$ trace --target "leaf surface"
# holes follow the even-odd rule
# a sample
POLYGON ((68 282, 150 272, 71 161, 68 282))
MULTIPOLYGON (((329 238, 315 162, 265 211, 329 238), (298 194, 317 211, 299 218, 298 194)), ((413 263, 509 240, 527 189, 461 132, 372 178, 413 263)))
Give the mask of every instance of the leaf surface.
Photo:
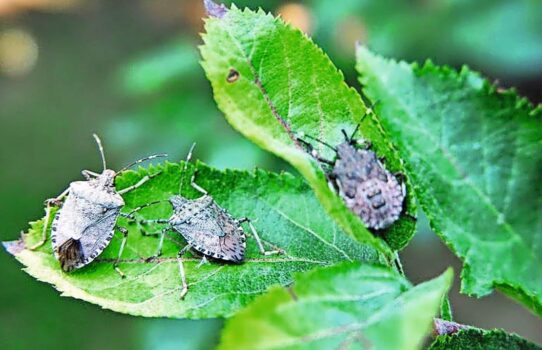
MULTIPOLYGON (((360 133, 356 136, 370 140, 379 156, 386 158, 386 166, 391 172, 402 171, 401 162, 373 115, 369 114, 362 119, 367 109, 356 91, 345 84, 343 76, 320 49, 300 31, 261 11, 240 10, 233 6, 221 19, 210 18, 206 20, 206 32, 203 36, 204 44, 200 49, 203 57, 202 64, 212 85, 215 99, 231 125, 256 144, 288 161, 306 178, 327 211, 346 231, 360 241, 371 244, 381 251, 390 254, 390 249, 383 241, 367 230, 359 218, 347 209, 342 200, 329 186, 322 168, 301 146, 295 136, 303 133, 335 146, 344 141, 341 128, 351 135, 361 119, 360 133)), ((411 217, 405 216, 382 234, 392 249, 399 249, 406 245, 414 233, 415 223, 411 217)), ((333 159, 335 152, 313 141, 314 146, 324 158, 333 159)), ((416 213, 412 196, 406 198, 406 212, 416 213)))
POLYGON ((464 67, 459 73, 446 67, 438 67, 429 62, 422 67, 384 59, 362 47, 358 48, 358 66, 364 90, 370 99, 379 100, 378 113, 386 129, 395 140, 407 165, 409 173, 416 185, 416 194, 434 229, 451 249, 463 260, 462 291, 470 295, 483 296, 497 288, 523 303, 537 313, 542 314, 542 188, 542 108, 535 108, 512 91, 502 91, 491 85, 478 74, 464 67))
POLYGON ((451 335, 438 336, 429 349, 430 350, 512 350, 540 350, 542 348, 514 334, 508 334, 501 330, 494 330, 488 331, 475 328, 470 328, 451 335))
POLYGON ((390 349, 403 350, 418 349, 431 328, 432 320, 438 311, 441 300, 452 282, 452 270, 448 271, 438 278, 414 287, 397 273, 384 267, 355 263, 344 263, 333 267, 316 269, 305 274, 297 275, 295 283, 291 288, 275 287, 267 294, 257 298, 253 303, 226 322, 221 339, 220 350, 243 349, 265 350, 276 349, 390 349))
MULTIPOLYGON (((118 223, 130 230, 120 267, 127 276, 124 280, 113 270, 112 264, 118 253, 121 237, 117 234, 98 260, 70 274, 63 273, 52 253, 50 242, 35 252, 25 249, 22 241, 5 244, 7 248, 25 267, 25 271, 39 280, 53 284, 63 295, 85 300, 115 311, 150 317, 204 318, 228 316, 247 304, 258 294, 265 292, 270 285, 292 283, 292 273, 345 261, 379 261, 379 256, 373 248, 361 245, 347 235, 326 215, 309 187, 300 179, 288 174, 279 175, 258 170, 252 173, 241 171, 217 171, 198 162, 197 183, 208 191, 218 203, 237 218, 250 217, 267 249, 279 247, 285 250, 285 255, 261 256, 254 240, 247 235, 247 249, 244 263, 236 265, 213 261, 197 267, 202 258, 194 254, 187 254, 185 268, 190 290, 184 300, 180 299, 180 280, 176 254, 186 243, 179 234, 173 232, 167 235, 162 256, 153 262, 144 261, 156 252, 158 238, 141 235, 140 229, 159 232, 162 226, 141 227, 137 224, 130 224, 121 217, 118 223)), ((181 176, 181 165, 168 163, 164 165, 128 172, 117 178, 117 188, 121 189, 135 183, 147 174, 162 173, 138 189, 125 195, 126 206, 123 211, 128 212, 137 206, 157 200, 166 199, 178 193, 181 176)), ((172 213, 170 203, 164 202, 141 210, 138 214, 139 218, 168 218, 172 213)), ((30 231, 24 237, 27 247, 40 238, 43 220, 32 223, 30 231)), ((190 165, 184 177, 183 195, 193 199, 200 196, 188 185, 194 165, 190 165)))

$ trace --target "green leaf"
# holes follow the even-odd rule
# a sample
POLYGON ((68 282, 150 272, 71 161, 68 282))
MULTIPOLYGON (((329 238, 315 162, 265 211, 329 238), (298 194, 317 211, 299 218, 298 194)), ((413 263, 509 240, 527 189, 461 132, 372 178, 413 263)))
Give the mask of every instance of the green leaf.
POLYGON ((430 347, 429 350, 517 350, 540 350, 542 348, 514 334, 508 334, 501 330, 496 330, 488 331, 474 328, 470 328, 451 335, 439 336, 430 347))
POLYGON ((198 76, 200 72, 197 62, 198 62, 197 52, 193 44, 186 38, 181 38, 173 42, 169 43, 159 50, 156 50, 124 66, 120 75, 120 83, 124 91, 129 94, 140 95, 156 92, 171 83, 185 79, 191 79, 198 76))
POLYGON ((443 1, 434 6, 427 4, 417 6, 407 1, 399 0, 376 1, 342 0, 339 7, 335 2, 327 0, 312 0, 312 15, 318 20, 314 30, 315 40, 336 57, 340 66, 350 66, 354 51, 352 47, 354 40, 359 40, 375 51, 387 56, 425 59, 429 56, 437 61, 455 65, 465 63, 478 67, 500 78, 510 77, 528 79, 541 73, 542 47, 542 2, 526 0, 513 1, 501 0, 456 1, 443 1), (487 38, 499 38, 498 46, 487 38))
MULTIPOLYGON (((211 18, 206 20, 206 32, 203 36, 205 45, 200 48, 204 60, 202 64, 212 85, 215 99, 231 125, 261 147, 288 161, 306 178, 327 211, 346 231, 362 242, 371 244, 384 253, 391 255, 389 247, 367 230, 359 218, 346 208, 341 198, 329 187, 324 173, 316 161, 298 145, 293 133, 305 133, 334 145, 344 141, 341 128, 351 134, 367 110, 359 95, 344 83, 343 76, 320 49, 300 31, 261 11, 240 10, 234 7, 221 19, 211 18), (239 77, 229 82, 227 77, 233 70, 239 73, 239 77)), ((369 114, 361 123, 359 136, 371 141, 378 155, 387 158, 386 165, 389 170, 394 172, 403 170, 400 160, 373 115, 369 114)), ((399 249, 408 243, 415 230, 415 221, 405 215, 383 234, 392 249, 399 249)), ((320 154, 329 159, 334 157, 333 151, 314 143, 320 154)), ((405 212, 416 213, 413 197, 408 195, 405 212)))
POLYGON ((416 195, 428 217, 432 227, 464 262, 462 274, 462 292, 481 297, 497 288, 526 305, 537 313, 542 315, 542 275, 539 270, 542 265, 542 185, 542 108, 535 108, 512 91, 501 91, 491 85, 478 74, 464 67, 459 73, 446 67, 439 68, 428 62, 423 67, 382 59, 361 46, 358 50, 358 67, 365 92, 371 100, 379 100, 378 113, 387 131, 393 136, 407 165, 408 171, 416 185, 416 195))
POLYGON ((440 309, 440 316, 443 320, 448 321, 452 321, 453 319, 453 312, 450 301, 448 295, 445 295, 442 300, 441 302, 440 309))
POLYGON ((287 288, 275 287, 267 294, 257 298, 251 305, 237 314, 226 323, 221 339, 220 350, 267 349, 343 349, 358 348, 407 350, 419 348, 424 338, 431 328, 432 320, 438 311, 441 300, 451 285, 453 272, 449 270, 436 279, 413 287, 399 274, 384 267, 365 265, 357 263, 346 263, 331 267, 317 269, 307 273, 298 275, 294 286, 287 288))
MULTIPOLYGON (((184 267, 190 288, 185 300, 180 300, 180 281, 176 254, 185 244, 180 235, 173 233, 168 235, 164 245, 163 256, 153 263, 145 262, 145 258, 154 255, 159 239, 141 235, 138 226, 120 218, 119 225, 129 228, 130 232, 120 267, 127 276, 124 280, 113 270, 112 263, 119 250, 120 235, 114 239, 98 260, 81 269, 69 274, 62 272, 49 244, 36 251, 26 250, 21 242, 8 245, 8 249, 25 267, 25 271, 39 280, 53 284, 63 295, 85 300, 119 312, 151 317, 197 318, 227 316, 248 303, 258 294, 265 292, 270 285, 291 283, 293 273, 343 261, 379 261, 374 249, 359 244, 341 231, 325 214, 309 187, 300 179, 287 174, 280 175, 259 170, 253 173, 241 171, 218 171, 199 163, 198 184, 209 191, 216 201, 234 216, 251 218, 267 248, 277 246, 285 250, 285 255, 261 256, 252 237, 248 237, 245 262, 239 265, 213 262, 197 267, 202 257, 189 255, 184 267)), ((142 204, 161 199, 167 199, 178 193, 181 174, 180 165, 167 163, 166 165, 124 174, 117 179, 117 188, 124 188, 148 174, 162 173, 143 186, 125 195, 126 212, 142 204)), ((143 218, 168 218, 172 213, 168 202, 143 209, 139 215, 143 218)), ((43 221, 33 222, 25 240, 28 247, 40 237, 43 221)), ((184 178, 183 195, 193 198, 200 196, 188 184, 193 168, 192 164, 184 178)))

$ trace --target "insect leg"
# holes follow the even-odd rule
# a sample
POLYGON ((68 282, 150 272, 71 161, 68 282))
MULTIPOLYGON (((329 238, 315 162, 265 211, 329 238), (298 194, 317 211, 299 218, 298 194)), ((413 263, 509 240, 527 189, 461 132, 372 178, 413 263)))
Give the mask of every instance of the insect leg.
POLYGON ((116 227, 116 229, 122 233, 123 237, 119 251, 118 256, 114 264, 113 263, 113 267, 119 274, 121 278, 125 278, 126 276, 120 269, 118 266, 122 255, 122 253, 125 247, 128 235, 128 231, 126 228, 120 227, 116 227))
POLYGON ((208 263, 207 257, 204 254, 200 262, 198 263, 197 268, 199 268, 203 265, 207 263, 208 263))
POLYGON ((251 230, 253 236, 257 244, 261 254, 266 256, 271 255, 280 254, 284 254, 284 251, 281 249, 279 249, 268 251, 265 249, 259 236, 257 232, 250 219, 245 217, 238 220, 238 224, 245 222, 247 222, 251 230))
POLYGON ((178 263, 179 267, 179 271, 181 279, 182 288, 181 290, 181 294, 180 298, 183 300, 188 291, 188 285, 186 281, 186 277, 183 262, 182 257, 191 247, 190 245, 186 245, 185 247, 180 250, 177 256, 178 263))
POLYGON ((158 204, 165 202, 167 201, 165 200, 158 200, 156 201, 150 202, 137 207, 127 213, 121 213, 120 215, 131 220, 136 221, 136 219, 134 215, 137 212, 145 208, 153 205, 158 204))
POLYGON ((99 176, 100 174, 94 172, 89 170, 83 170, 82 172, 83 178, 84 176, 86 180, 90 180, 94 178, 99 176))
POLYGON ((138 223, 142 225, 157 224, 168 224, 170 220, 166 219, 145 219, 143 220, 139 220, 138 223))
POLYGON ((151 179, 159 175, 162 172, 159 172, 154 174, 148 175, 146 175, 135 184, 126 188, 123 189, 117 192, 121 195, 122 195, 135 189, 141 186, 151 179))
POLYGON ((142 236, 149 237, 158 237, 160 236, 160 232, 147 232, 146 230, 140 229, 140 232, 142 236))
POLYGON ((300 138, 296 139, 307 146, 308 153, 309 153, 317 160, 323 163, 333 166, 336 163, 332 161, 324 158, 319 155, 318 153, 310 143, 300 138))
POLYGON ((47 240, 47 231, 51 215, 51 211, 53 206, 59 206, 62 199, 68 195, 69 189, 68 188, 55 198, 45 200, 46 206, 46 213, 43 225, 42 236, 41 240, 29 248, 29 250, 35 250, 43 245, 47 240))
POLYGON ((195 178, 198 171, 197 169, 196 169, 193 174, 191 178, 191 186, 199 192, 203 194, 203 195, 207 195, 208 193, 208 192, 197 184, 195 182, 195 178))
POLYGON ((394 263, 397 270, 401 275, 405 276, 403 267, 401 261, 397 252, 395 252, 394 263))
POLYGON ((397 178, 397 180, 401 183, 405 183, 406 181, 406 177, 404 173, 400 172, 397 172, 392 175, 397 178))
MULTIPOLYGON (((162 253, 162 249, 165 236, 166 232, 172 229, 170 228, 172 227, 166 227, 162 229, 159 235, 160 235, 160 238, 156 254, 146 259, 144 259, 148 262, 149 262, 160 256, 162 253)), ((145 234, 148 235, 150 234, 145 234)))
MULTIPOLYGON (((313 140, 329 148, 335 152, 337 152, 337 149, 324 141, 323 141, 319 139, 303 133, 303 137, 313 140)), ((311 145, 306 141, 301 139, 300 137, 296 136, 296 138, 299 142, 300 141, 306 145, 310 146, 312 149, 312 145, 311 145)))
POLYGON ((359 146, 366 150, 371 149, 372 147, 372 143, 369 141, 364 139, 360 139, 356 140, 352 139, 351 144, 359 146))

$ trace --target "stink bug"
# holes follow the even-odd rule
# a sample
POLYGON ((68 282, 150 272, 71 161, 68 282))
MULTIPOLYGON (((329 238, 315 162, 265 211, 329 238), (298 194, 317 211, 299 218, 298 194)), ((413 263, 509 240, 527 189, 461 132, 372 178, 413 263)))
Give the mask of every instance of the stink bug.
POLYGON ((350 137, 345 130, 341 130, 346 140, 335 147, 325 142, 307 135, 302 135, 297 139, 306 145, 312 156, 320 162, 330 167, 327 173, 328 180, 332 186, 339 194, 349 209, 359 216, 367 227, 376 230, 386 229, 398 219, 403 209, 403 202, 406 195, 406 189, 404 183, 399 181, 396 176, 389 172, 371 149, 370 143, 357 141, 353 138, 359 129, 359 123, 350 137), (316 141, 333 150, 336 155, 334 160, 326 159, 320 156, 310 143, 302 139, 304 137, 316 141))
MULTIPOLYGON (((251 220, 247 218, 236 219, 223 208, 218 205, 208 192, 194 181, 197 174, 197 168, 191 178, 190 185, 203 195, 199 198, 193 199, 187 199, 180 194, 173 196, 168 200, 174 210, 172 216, 168 219, 140 220, 139 223, 144 225, 151 224, 166 224, 159 234, 160 238, 156 255, 146 259, 150 261, 161 255, 165 232, 172 231, 178 232, 188 243, 177 255, 182 286, 181 299, 185 296, 188 290, 182 256, 191 249, 203 255, 202 263, 206 262, 206 256, 221 261, 236 263, 242 263, 245 257, 246 235, 241 225, 243 223, 247 223, 262 255, 280 254, 284 252, 279 249, 270 251, 266 250, 251 220)), ((194 145, 189 152, 182 174, 182 178, 187 170, 187 165, 191 157, 194 145)), ((138 211, 144 207, 158 203, 153 202, 134 209, 134 211, 138 211)), ((181 178, 179 193, 181 193, 183 179, 181 178)))
POLYGON ((45 243, 47 236, 47 229, 51 214, 52 205, 61 206, 52 223, 51 238, 54 254, 64 272, 68 272, 78 269, 92 262, 105 248, 110 242, 116 229, 123 234, 123 238, 116 261, 113 266, 120 275, 124 278, 124 275, 117 266, 126 243, 128 231, 124 228, 117 226, 116 222, 119 216, 131 216, 120 212, 125 204, 122 195, 139 187, 156 175, 146 176, 135 184, 117 192, 114 183, 116 176, 129 168, 144 161, 165 156, 164 154, 154 155, 136 161, 118 171, 107 169, 104 152, 101 141, 97 135, 93 135, 98 145, 103 165, 103 170, 101 174, 86 170, 81 171, 87 181, 75 181, 58 197, 46 201, 47 205, 42 240, 29 249, 36 249, 45 243))

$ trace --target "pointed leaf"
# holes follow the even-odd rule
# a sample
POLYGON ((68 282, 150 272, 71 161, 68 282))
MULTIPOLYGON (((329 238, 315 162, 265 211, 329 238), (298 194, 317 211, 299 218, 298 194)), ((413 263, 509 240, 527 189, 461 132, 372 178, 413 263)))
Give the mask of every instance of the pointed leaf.
MULTIPOLYGON (((206 32, 203 36, 205 45, 200 48, 204 60, 202 64, 213 87, 215 99, 231 125, 261 147, 287 160, 306 178, 325 208, 347 232, 362 242, 369 243, 390 255, 390 249, 367 230, 359 218, 349 211, 335 192, 329 188, 323 171, 314 159, 304 150, 294 136, 301 133, 318 138, 332 145, 336 145, 344 141, 341 128, 351 134, 361 120, 359 136, 371 141, 378 155, 386 158, 387 169, 394 172, 403 170, 400 160, 371 113, 362 119, 367 110, 359 95, 345 84, 343 76, 320 49, 300 31, 261 11, 240 10, 234 7, 221 18, 210 18, 206 20, 206 32)), ((408 243, 414 232, 415 223, 410 216, 404 216, 383 234, 392 249, 399 249, 408 243)), ((329 159, 334 157, 333 152, 320 144, 314 143, 319 153, 329 159)), ((406 212, 417 213, 411 195, 406 200, 406 212)))
POLYGON ((542 315, 542 202, 542 108, 537 109, 511 91, 501 91, 492 86, 478 74, 464 67, 459 73, 446 67, 437 67, 429 62, 422 67, 383 59, 360 46, 358 50, 358 67, 366 94, 373 100, 379 100, 378 113, 383 123, 396 142, 416 184, 416 194, 434 229, 463 261, 462 291, 470 295, 485 296, 496 288, 522 302, 536 312, 542 315))
POLYGON ((356 263, 345 263, 333 267, 317 269, 305 274, 299 274, 293 287, 287 288, 275 287, 267 294, 257 298, 253 303, 226 322, 221 339, 220 350, 307 349, 394 349, 403 350, 418 349, 431 328, 432 320, 438 311, 441 300, 452 283, 452 270, 448 271, 438 278, 414 287, 397 273, 387 268, 356 263))
MULTIPOLYGON (((339 229, 326 215, 310 189, 302 180, 287 174, 281 175, 259 171, 252 173, 241 171, 218 171, 198 163, 199 172, 196 181, 212 195, 216 201, 234 216, 251 218, 267 249, 277 246, 285 250, 285 255, 261 256, 252 237, 247 237, 247 250, 244 263, 238 265, 219 262, 210 262, 198 267, 201 257, 188 255, 184 266, 190 289, 184 300, 180 299, 180 281, 176 254, 186 244, 179 234, 170 233, 165 241, 163 255, 152 263, 144 261, 156 252, 158 238, 141 235, 138 227, 121 218, 118 223, 130 230, 120 267, 128 277, 122 280, 111 265, 118 253, 121 237, 116 237, 97 260, 83 268, 72 273, 63 273, 53 255, 50 241, 36 252, 24 248, 24 243, 8 244, 7 248, 25 267, 25 271, 39 280, 53 284, 63 295, 85 300, 115 311, 136 315, 158 317, 198 318, 227 316, 248 303, 258 294, 265 292, 270 285, 291 283, 293 273, 343 261, 378 261, 378 256, 372 248, 360 245, 339 229)), ((117 188, 124 188, 148 174, 162 173, 136 190, 125 195, 126 207, 122 210, 127 212, 138 206, 155 200, 166 199, 178 193, 181 175, 180 164, 169 164, 126 173, 117 179, 117 188)), ((141 210, 140 218, 168 218, 171 214, 171 206, 166 202, 141 210)), ((28 247, 40 237, 43 221, 34 222, 25 240, 28 247)), ((190 165, 189 174, 184 175, 183 195, 193 198, 199 196, 188 184, 193 169, 190 165)), ((158 224, 154 231, 161 230, 158 224)))

